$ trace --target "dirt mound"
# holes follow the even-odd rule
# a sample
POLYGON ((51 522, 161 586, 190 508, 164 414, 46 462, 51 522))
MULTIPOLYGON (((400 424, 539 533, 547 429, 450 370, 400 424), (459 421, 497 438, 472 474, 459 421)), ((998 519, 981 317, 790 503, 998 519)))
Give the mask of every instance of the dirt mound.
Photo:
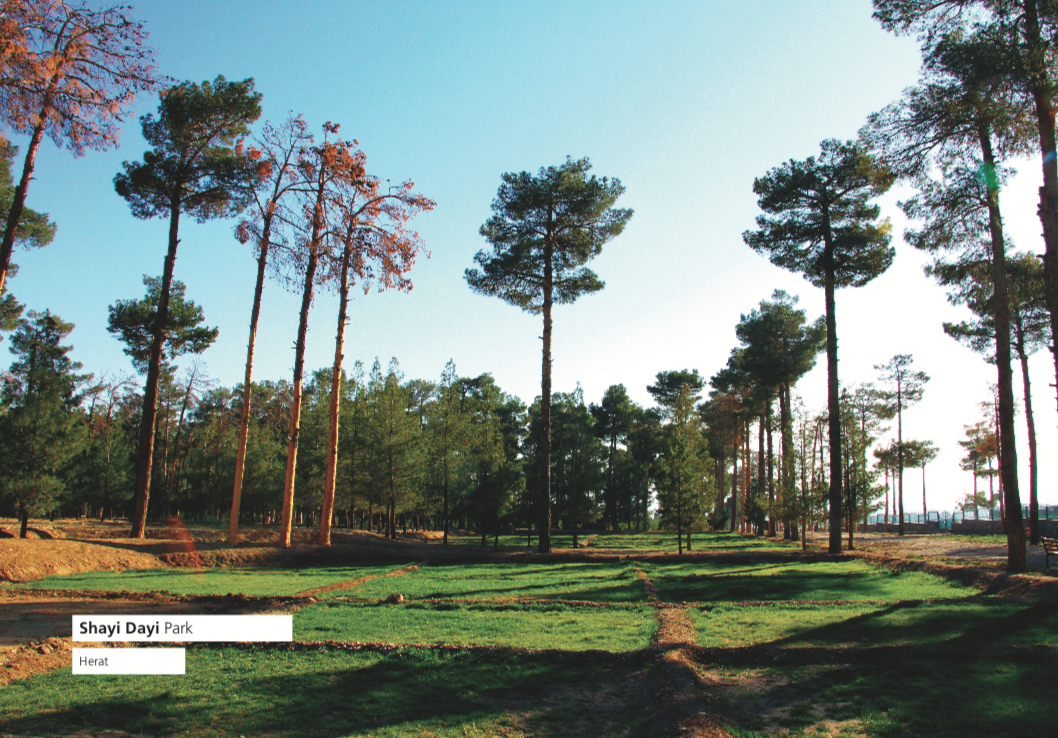
POLYGON ((124 547, 91 542, 69 540, 19 539, 0 539, 0 581, 17 582, 31 581, 55 574, 68 574, 99 570, 116 571, 157 567, 163 565, 155 555, 124 547))
POLYGON ((70 638, 51 637, 41 641, 32 643, 7 652, 0 652, 0 685, 5 685, 17 679, 23 679, 33 675, 50 671, 65 666, 71 666, 71 655, 72 643, 70 638))

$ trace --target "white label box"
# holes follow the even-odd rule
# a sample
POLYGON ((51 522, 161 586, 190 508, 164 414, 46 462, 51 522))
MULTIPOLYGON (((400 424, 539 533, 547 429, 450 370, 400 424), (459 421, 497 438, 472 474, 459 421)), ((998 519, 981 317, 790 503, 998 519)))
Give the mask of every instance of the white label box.
POLYGON ((185 648, 151 648, 72 648, 72 674, 77 675, 185 675, 185 648))
POLYGON ((158 615, 73 615, 72 620, 72 633, 74 642, 292 642, 292 615, 158 615))

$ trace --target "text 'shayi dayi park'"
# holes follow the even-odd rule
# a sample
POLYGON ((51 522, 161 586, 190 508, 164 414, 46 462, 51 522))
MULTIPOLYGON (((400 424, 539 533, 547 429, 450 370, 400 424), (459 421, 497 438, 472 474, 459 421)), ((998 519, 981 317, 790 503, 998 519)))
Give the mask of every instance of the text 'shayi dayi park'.
POLYGON ((954 738, 1056 735, 1058 626, 1058 3, 1048 0, 840 0, 623 3, 173 3, 145 0, 134 8, 89 0, 0 0, 0 399, 0 738, 684 737, 954 738))

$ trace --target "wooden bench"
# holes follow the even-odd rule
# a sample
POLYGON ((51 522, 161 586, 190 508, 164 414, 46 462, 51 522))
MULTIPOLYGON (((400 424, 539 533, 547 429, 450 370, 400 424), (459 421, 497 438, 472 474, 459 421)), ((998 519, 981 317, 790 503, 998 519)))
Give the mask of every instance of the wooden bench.
POLYGON ((1054 555, 1058 559, 1058 538, 1053 538, 1041 537, 1041 543, 1044 549, 1046 560, 1045 569, 1051 565, 1049 564, 1050 556, 1054 555))

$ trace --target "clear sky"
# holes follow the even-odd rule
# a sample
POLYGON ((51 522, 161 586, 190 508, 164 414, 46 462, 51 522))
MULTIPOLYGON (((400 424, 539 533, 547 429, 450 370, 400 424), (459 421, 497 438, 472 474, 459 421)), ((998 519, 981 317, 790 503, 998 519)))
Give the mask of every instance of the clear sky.
MULTIPOLYGON (((628 190, 617 205, 636 210, 627 229, 591 265, 606 282, 604 291, 555 310, 553 389, 570 392, 580 382, 588 401, 598 402, 607 386, 623 382, 634 400, 650 405, 646 387, 660 370, 696 368, 707 377, 723 367, 735 342, 735 324, 778 287, 798 296, 812 319, 823 312, 823 291, 767 262, 743 244, 741 232, 755 227, 754 178, 785 161, 813 156, 824 138, 852 139, 869 114, 889 103, 917 79, 919 56, 914 39, 892 37, 872 21, 870 0, 602 2, 218 2, 153 0, 136 3, 132 14, 146 23, 161 72, 178 81, 253 77, 263 97, 263 122, 300 112, 318 133, 324 121, 340 122, 343 137, 358 139, 372 174, 398 181, 409 179, 438 206, 415 223, 432 254, 412 269, 413 292, 356 295, 346 338, 346 363, 397 357, 406 378, 436 379, 450 358, 465 377, 491 371, 502 388, 530 403, 540 389, 540 320, 502 302, 470 293, 462 274, 486 243, 478 234, 504 171, 530 171, 588 155, 598 175, 619 178, 628 190)), ((21 268, 10 289, 32 309, 48 309, 74 323, 75 357, 96 374, 133 373, 120 343, 106 332, 107 305, 143 295, 142 275, 160 275, 166 246, 166 222, 135 220, 111 183, 123 160, 139 160, 146 147, 135 117, 156 109, 157 96, 143 96, 124 127, 121 148, 78 158, 43 143, 27 205, 49 214, 59 227, 54 243, 41 251, 15 253, 21 268)), ((838 291, 837 312, 841 379, 849 384, 877 379, 873 366, 906 352, 932 377, 923 401, 905 415, 905 436, 934 440, 943 452, 927 469, 930 509, 949 509, 971 486, 970 474, 957 470, 964 425, 977 421, 995 369, 942 333, 941 321, 966 318, 920 270, 927 260, 904 243, 898 201, 907 191, 886 195, 882 213, 893 218, 897 257, 891 270, 864 288, 838 291)), ((251 252, 232 237, 233 220, 199 224, 184 218, 175 274, 221 336, 202 358, 219 384, 233 386, 242 379, 255 268, 251 252)), ((271 281, 265 291, 254 378, 291 378, 299 298, 271 281)), ((1054 373, 1045 351, 1031 360, 1041 453, 1040 498, 1056 504, 1054 373)), ((1007 224, 1016 248, 1043 252, 1035 206, 1039 167, 1023 161, 1020 175, 1002 195, 1007 224)), ((332 361, 338 299, 321 294, 311 314, 306 367, 322 368, 332 361)), ((795 388, 814 412, 826 406, 823 361, 795 388)), ((1024 416, 1017 419, 1023 500, 1029 499, 1024 416)), ((917 471, 906 481, 907 509, 922 509, 917 471)))

